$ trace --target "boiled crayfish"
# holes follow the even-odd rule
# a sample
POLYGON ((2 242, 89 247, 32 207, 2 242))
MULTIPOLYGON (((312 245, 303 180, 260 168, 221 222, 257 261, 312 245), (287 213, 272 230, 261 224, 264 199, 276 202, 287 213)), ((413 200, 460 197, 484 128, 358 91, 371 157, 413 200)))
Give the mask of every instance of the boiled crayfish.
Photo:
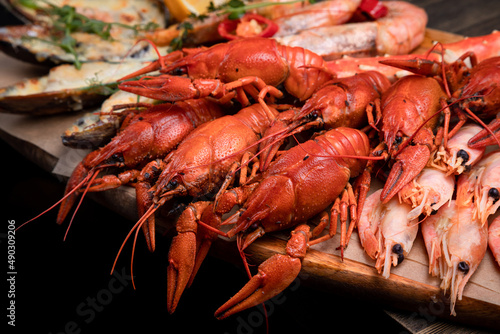
POLYGON ((58 224, 63 222, 81 193, 78 189, 83 189, 84 184, 88 184, 87 191, 101 191, 117 187, 135 179, 139 173, 136 169, 150 160, 162 157, 171 151, 196 127, 206 122, 222 116, 222 110, 217 103, 204 99, 185 101, 181 103, 152 106, 136 114, 132 114, 121 131, 105 146, 88 154, 75 168, 66 186, 65 195, 60 207, 57 219, 58 224), (128 170, 118 176, 105 176, 99 179, 95 179, 100 171, 110 167, 116 167, 128 170))
MULTIPOLYGON (((323 214, 320 224, 310 233, 307 227, 299 227, 294 238, 302 239, 302 234, 310 241, 303 244, 297 252, 291 251, 293 242, 287 247, 288 256, 275 255, 259 268, 259 274, 239 293, 215 313, 217 317, 224 318, 241 310, 258 304, 274 296, 287 287, 300 271, 300 260, 306 252, 309 246, 331 238, 337 231, 337 221, 340 217, 342 229, 341 251, 347 245, 347 210, 351 215, 351 229, 356 223, 356 196, 348 181, 362 172, 366 163, 365 157, 370 153, 369 139, 363 132, 350 128, 339 127, 331 130, 285 152, 253 183, 245 185, 242 188, 251 187, 251 191, 239 195, 245 195, 241 209, 221 223, 211 218, 217 225, 235 225, 227 234, 211 228, 208 223, 203 221, 199 207, 194 209, 199 212, 197 218, 192 209, 189 213, 197 223, 218 233, 230 237, 238 235, 240 253, 256 239, 266 233, 286 229, 307 221, 325 210, 332 204, 329 232, 324 236, 318 236, 329 224, 328 214, 323 214)), ((178 259, 172 264, 177 268, 169 278, 169 284, 175 288, 174 309, 185 286, 185 282, 193 277, 192 265, 178 259)), ((200 262, 194 254, 194 242, 184 244, 176 243, 173 254, 191 254, 191 261, 200 262)), ((215 203, 230 209, 232 204, 224 203, 224 199, 215 203)), ((192 225, 182 222, 186 227, 192 225)))
POLYGON ((359 129, 368 124, 368 119, 373 118, 372 114, 380 100, 381 96, 390 86, 389 80, 379 72, 369 71, 353 76, 331 80, 315 92, 299 110, 293 109, 287 112, 281 112, 278 118, 265 133, 271 138, 260 144, 264 147, 261 157, 261 171, 265 170, 274 158, 284 138, 299 133, 308 129, 327 130, 338 127, 350 127, 359 129))
POLYGON ((210 96, 220 99, 224 102, 236 97, 245 107, 249 102, 245 92, 261 103, 265 109, 264 99, 267 93, 278 98, 282 97, 282 92, 275 88, 282 84, 289 93, 302 101, 307 99, 322 85, 333 78, 333 74, 326 68, 324 60, 316 54, 303 48, 282 46, 274 40, 256 37, 231 41, 227 43, 221 43, 189 54, 168 64, 164 64, 164 59, 160 59, 154 64, 131 74, 123 79, 131 78, 159 68, 162 73, 179 73, 188 75, 183 77, 164 74, 157 77, 147 77, 141 80, 123 82, 119 85, 120 89, 140 95, 166 101, 175 101, 210 96))
MULTIPOLYGON (((220 192, 220 188, 224 189, 232 182, 235 171, 242 165, 253 159, 257 151, 258 140, 265 130, 274 119, 278 113, 274 108, 268 107, 273 114, 269 116, 259 104, 254 104, 233 115, 225 116, 204 124, 193 131, 181 142, 179 146, 162 160, 150 162, 145 168, 143 175, 154 169, 158 175, 154 184, 150 184, 148 177, 138 188, 138 209, 141 215, 138 225, 142 226, 150 249, 155 250, 155 219, 154 212, 167 201, 177 196, 190 196, 195 197, 206 196, 213 192, 220 192)), ((241 183, 245 183, 246 168, 239 173, 244 179, 240 179, 241 183)))

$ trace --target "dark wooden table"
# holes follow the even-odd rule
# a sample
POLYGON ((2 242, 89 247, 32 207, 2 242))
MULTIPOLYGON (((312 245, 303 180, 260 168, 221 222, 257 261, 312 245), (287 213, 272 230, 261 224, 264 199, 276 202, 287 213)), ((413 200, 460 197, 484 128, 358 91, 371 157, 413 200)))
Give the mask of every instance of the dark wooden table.
MULTIPOLYGON (((254 308, 224 321, 216 321, 212 313, 246 282, 247 278, 241 268, 225 262, 215 257, 209 257, 204 264, 193 286, 186 291, 175 314, 170 316, 166 311, 166 271, 169 240, 164 238, 158 244, 157 251, 151 255, 140 243, 136 251, 135 271, 137 290, 133 290, 127 277, 129 271, 126 259, 130 256, 129 250, 124 253, 118 271, 122 277, 108 275, 114 256, 130 226, 130 221, 89 200, 84 202, 77 215, 67 240, 63 242, 66 226, 56 226, 54 211, 48 213, 25 229, 18 231, 16 241, 16 328, 19 332, 58 333, 97 333, 106 329, 115 333, 125 331, 156 332, 177 332, 264 333, 266 328, 261 313, 254 308)), ((362 332, 375 329, 391 333, 399 333, 409 331, 386 313, 379 304, 348 296, 340 291, 327 293, 310 284, 302 284, 287 290, 269 313, 270 332, 307 333, 344 330, 346 326, 350 332, 362 332)), ((13 219, 18 223, 26 221, 53 204, 63 194, 64 184, 42 169, 28 160, 2 140, 0 145, 3 158, 2 189, 2 222, 13 219)), ((429 27, 468 36, 478 36, 500 28, 500 0, 453 1, 424 0, 411 2, 425 8, 429 16, 429 27)), ((424 312, 405 312, 396 307, 388 310, 401 318, 404 324, 431 324, 436 318, 424 312)), ((2 11, 1 25, 13 23, 2 11)), ((2 244, 6 244, 4 237, 2 233, 2 244)))
POLYGON ((494 30, 500 29, 500 2, 495 0, 480 0, 476 1, 462 0, 456 0, 452 1, 446 0, 410 0, 409 2, 424 8, 429 16, 428 27, 467 36, 478 36, 490 33, 494 30))

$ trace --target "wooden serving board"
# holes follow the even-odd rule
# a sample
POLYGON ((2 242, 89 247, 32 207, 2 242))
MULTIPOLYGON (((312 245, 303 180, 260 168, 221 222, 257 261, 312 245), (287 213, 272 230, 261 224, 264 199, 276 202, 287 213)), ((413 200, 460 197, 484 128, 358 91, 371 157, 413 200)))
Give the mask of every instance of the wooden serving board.
MULTIPOLYGON (((303 283, 350 296, 354 296, 384 305, 389 305, 412 311, 427 312, 439 318, 447 318, 459 323, 465 323, 491 328, 500 329, 500 269, 495 264, 489 250, 483 262, 471 281, 465 288, 463 299, 456 304, 456 316, 450 316, 448 297, 443 295, 439 288, 439 280, 427 275, 426 256, 422 240, 417 241, 411 253, 411 257, 392 270, 390 278, 384 279, 374 268, 374 261, 365 255, 357 238, 354 234, 343 262, 335 249, 339 239, 333 239, 310 250, 304 260, 302 273, 303 283)), ((63 146, 59 135, 74 122, 80 113, 43 117, 32 117, 7 114, 0 114, 0 136, 24 155, 44 169, 60 176, 67 177, 73 168, 88 151, 70 149, 63 146)), ((92 195, 93 199, 133 221, 137 220, 134 192, 128 186, 119 189, 92 195)), ((283 253, 286 242, 286 233, 280 235, 266 236, 253 243, 248 249, 254 263, 258 264, 276 253, 283 253)), ((3 75, 0 79, 0 87, 6 86, 22 79, 41 75, 39 69, 25 65, 0 54, 0 65, 3 75)), ((435 30, 427 29, 425 41, 414 53, 422 53, 429 49, 435 40, 447 43, 462 40, 462 36, 435 30)), ((221 239, 213 245, 212 254, 228 261, 241 263, 235 244, 221 239)), ((173 223, 160 218, 161 227, 167 230, 173 228, 173 223)))

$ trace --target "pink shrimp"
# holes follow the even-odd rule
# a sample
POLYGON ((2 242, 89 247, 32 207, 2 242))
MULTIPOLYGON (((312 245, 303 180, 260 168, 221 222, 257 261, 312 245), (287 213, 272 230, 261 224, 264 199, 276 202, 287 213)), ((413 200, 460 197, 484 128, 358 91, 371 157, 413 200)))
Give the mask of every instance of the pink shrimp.
POLYGON ((500 216, 497 216, 490 225, 489 227, 488 234, 488 241, 489 247, 495 259, 499 266, 500 266, 500 216))
POLYGON ((392 198, 389 202, 382 204, 380 197, 381 189, 372 194, 366 199, 361 216, 358 222, 358 230, 362 246, 370 257, 377 260, 375 266, 379 273, 384 269, 382 275, 387 279, 390 274, 391 264, 395 266, 402 262, 411 250, 418 231, 418 223, 416 219, 410 220, 407 217, 411 210, 411 206, 405 203, 399 203, 396 198, 392 198))
POLYGON ((343 24, 350 20, 362 1, 360 0, 332 0, 330 1, 323 1, 314 3, 306 6, 302 6, 288 9, 286 13, 278 13, 274 10, 268 17, 274 21, 279 27, 279 31, 273 37, 280 37, 294 35, 302 31, 320 27, 335 26, 343 24))
POLYGON ((455 201, 451 201, 450 205, 440 209, 436 215, 428 217, 422 224, 422 232, 429 259, 429 272, 434 276, 438 276, 442 279, 441 286, 445 293, 449 289, 451 306, 450 310, 452 315, 456 315, 455 308, 457 300, 461 300, 465 285, 478 267, 486 252, 488 235, 487 224, 482 224, 480 220, 474 217, 474 208, 473 203, 462 207, 455 201))
POLYGON ((473 205, 473 219, 479 219, 482 224, 485 225, 489 216, 495 213, 500 206, 500 151, 498 150, 489 153, 482 158, 467 174, 463 174, 458 178, 457 187, 457 201, 463 206, 473 205))
POLYGON ((354 23, 309 29, 293 35, 275 38, 280 44, 290 46, 299 46, 312 51, 329 60, 339 58, 344 55, 371 56, 389 54, 394 55, 407 54, 421 44, 424 39, 427 15, 423 9, 404 1, 383 1, 382 4, 387 7, 387 15, 374 21, 354 23))
POLYGON ((468 170, 478 162, 483 156, 486 148, 472 148, 468 146, 468 140, 481 131, 483 128, 475 123, 471 123, 461 127, 449 141, 448 139, 447 147, 440 146, 439 150, 434 152, 434 158, 432 159, 431 166, 447 172, 447 174, 453 174, 458 175, 468 170))
POLYGON ((422 171, 414 180, 406 185, 398 194, 400 201, 405 202, 411 205, 413 209, 408 213, 408 220, 416 219, 420 214, 424 214, 427 216, 434 214, 440 207, 451 200, 454 193, 455 185, 455 177, 452 175, 446 175, 444 171, 429 167, 425 167, 422 171))

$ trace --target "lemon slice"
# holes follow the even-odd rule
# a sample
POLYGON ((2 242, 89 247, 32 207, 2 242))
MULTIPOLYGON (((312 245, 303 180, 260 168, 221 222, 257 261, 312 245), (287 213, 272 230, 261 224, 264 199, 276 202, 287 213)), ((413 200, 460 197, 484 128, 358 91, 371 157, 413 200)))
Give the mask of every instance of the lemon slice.
POLYGON ((188 17, 191 13, 197 15, 205 14, 206 13, 211 1, 213 1, 215 6, 217 6, 224 3, 226 0, 171 0, 164 0, 165 4, 169 10, 173 18, 178 21, 181 21, 188 17))

